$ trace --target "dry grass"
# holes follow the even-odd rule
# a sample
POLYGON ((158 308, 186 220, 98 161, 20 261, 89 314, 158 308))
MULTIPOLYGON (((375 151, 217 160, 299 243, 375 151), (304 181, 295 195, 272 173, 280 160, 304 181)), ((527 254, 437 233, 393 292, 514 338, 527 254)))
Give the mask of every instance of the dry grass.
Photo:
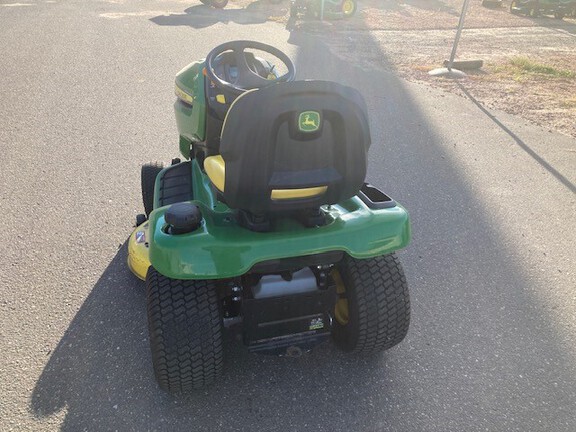
POLYGON ((576 72, 568 69, 559 68, 553 65, 538 62, 528 57, 521 56, 511 58, 508 63, 495 66, 492 72, 502 78, 508 77, 520 82, 528 80, 541 79, 565 79, 572 80, 576 79, 576 72))
POLYGON ((572 97, 574 98, 566 99, 562 100, 560 103, 561 107, 569 109, 576 109, 576 97, 572 97))

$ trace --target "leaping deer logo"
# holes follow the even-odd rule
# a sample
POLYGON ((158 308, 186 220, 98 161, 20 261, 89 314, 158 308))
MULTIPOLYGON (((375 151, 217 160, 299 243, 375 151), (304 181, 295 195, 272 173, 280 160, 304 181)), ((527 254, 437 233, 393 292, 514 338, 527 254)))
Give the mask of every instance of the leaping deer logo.
POLYGON ((300 131, 305 132, 313 132, 318 130, 320 126, 320 113, 313 111, 306 111, 299 114, 298 127, 300 131))
POLYGON ((310 119, 310 115, 306 113, 305 118, 302 124, 304 126, 310 126, 316 129, 318 128, 318 126, 314 120, 310 119))

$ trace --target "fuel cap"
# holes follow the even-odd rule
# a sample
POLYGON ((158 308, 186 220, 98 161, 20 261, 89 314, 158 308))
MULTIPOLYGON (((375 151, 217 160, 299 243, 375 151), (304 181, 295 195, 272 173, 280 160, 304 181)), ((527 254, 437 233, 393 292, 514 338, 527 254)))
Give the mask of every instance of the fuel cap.
POLYGON ((199 228, 202 220, 202 215, 198 206, 188 202, 182 202, 171 205, 164 214, 165 221, 169 224, 168 232, 171 234, 182 234, 191 232, 199 228))

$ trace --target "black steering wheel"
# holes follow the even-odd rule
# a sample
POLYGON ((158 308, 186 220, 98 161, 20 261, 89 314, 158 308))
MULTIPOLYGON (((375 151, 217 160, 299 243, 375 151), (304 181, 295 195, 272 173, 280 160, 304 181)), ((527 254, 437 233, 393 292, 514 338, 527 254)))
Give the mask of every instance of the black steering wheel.
POLYGON ((217 87, 231 91, 236 94, 241 94, 247 90, 265 87, 275 83, 293 81, 295 77, 295 66, 288 56, 281 51, 269 45, 254 41, 232 41, 219 45, 209 52, 205 60, 207 76, 214 82, 217 87), (253 49, 268 53, 274 56, 282 62, 288 70, 287 73, 275 79, 268 79, 261 76, 248 65, 245 53, 245 49, 253 49), (214 70, 214 64, 217 57, 221 54, 232 51, 236 64, 238 76, 234 83, 228 82, 217 76, 214 70))

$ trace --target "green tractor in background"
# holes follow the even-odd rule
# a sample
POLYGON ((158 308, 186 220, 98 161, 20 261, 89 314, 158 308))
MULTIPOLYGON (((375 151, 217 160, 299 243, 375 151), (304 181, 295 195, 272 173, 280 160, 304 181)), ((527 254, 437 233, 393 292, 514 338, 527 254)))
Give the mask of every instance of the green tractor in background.
POLYGON ((299 13, 318 19, 319 18, 331 19, 350 18, 357 12, 358 5, 356 0, 291 0, 290 13, 290 18, 296 18, 299 13))
POLYGON ((573 15, 576 8, 576 0, 512 0, 510 7, 510 12, 517 15, 521 14, 532 17, 538 17, 542 15, 552 15, 557 19, 561 19, 567 16, 573 15))

